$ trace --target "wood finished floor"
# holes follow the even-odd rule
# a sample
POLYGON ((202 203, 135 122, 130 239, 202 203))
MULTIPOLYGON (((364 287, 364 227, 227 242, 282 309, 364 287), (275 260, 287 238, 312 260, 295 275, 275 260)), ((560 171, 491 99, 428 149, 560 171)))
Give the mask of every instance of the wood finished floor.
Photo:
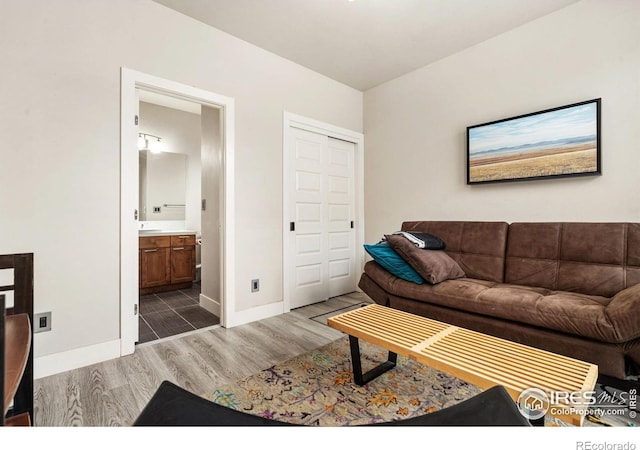
POLYGON ((204 396, 217 387, 264 369, 342 337, 342 333, 326 326, 326 317, 346 310, 371 301, 366 295, 357 292, 298 309, 289 313, 229 329, 218 328, 192 332, 186 335, 139 345, 134 354, 51 376, 34 381, 34 425, 40 427, 101 426, 130 426, 163 380, 169 380, 198 395, 204 396))

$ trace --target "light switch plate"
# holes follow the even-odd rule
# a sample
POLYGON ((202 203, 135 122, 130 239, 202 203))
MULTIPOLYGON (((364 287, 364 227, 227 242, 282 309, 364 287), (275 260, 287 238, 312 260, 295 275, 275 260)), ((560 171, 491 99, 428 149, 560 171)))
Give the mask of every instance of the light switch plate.
POLYGON ((34 314, 34 323, 33 327, 34 329, 33 333, 37 333, 51 330, 51 324, 52 312, 46 312, 44 313, 34 314))

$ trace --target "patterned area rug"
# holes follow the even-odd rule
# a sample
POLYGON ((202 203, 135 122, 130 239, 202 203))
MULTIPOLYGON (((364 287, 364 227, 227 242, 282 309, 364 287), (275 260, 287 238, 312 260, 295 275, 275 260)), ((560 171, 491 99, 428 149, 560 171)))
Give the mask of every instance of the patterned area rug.
MULTIPOLYGON (((281 421, 315 426, 344 426, 400 420, 421 415, 448 407, 482 392, 480 388, 401 356, 395 368, 361 387, 352 382, 351 362, 348 337, 344 337, 327 345, 215 390, 207 398, 219 404, 245 412, 281 421)), ((387 359, 387 352, 373 345, 360 341, 363 372, 387 359)))
MULTIPOLYGON (((327 345, 219 388, 206 397, 217 403, 240 411, 281 421, 316 426, 345 426, 401 420, 422 415, 451 406, 480 393, 483 389, 399 355, 396 367, 361 387, 353 383, 349 342, 346 336, 327 345)), ((640 426, 640 417, 623 405, 617 405, 637 392, 637 388, 631 392, 619 391, 611 387, 604 387, 598 384, 595 389, 599 407, 612 413, 600 415, 597 421, 585 420, 583 426, 590 427, 617 426, 640 426)), ((388 354, 384 349, 360 340, 363 372, 386 360, 388 354)), ((548 415, 544 418, 546 427, 573 427, 567 423, 548 415)))

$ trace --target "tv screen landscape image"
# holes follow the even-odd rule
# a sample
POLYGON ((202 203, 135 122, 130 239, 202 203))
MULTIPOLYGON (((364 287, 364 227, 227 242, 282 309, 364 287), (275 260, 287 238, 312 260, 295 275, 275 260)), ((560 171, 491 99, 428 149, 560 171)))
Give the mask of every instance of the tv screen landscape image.
POLYGON ((467 127, 467 184, 471 184, 506 181, 516 181, 543 178, 594 175, 601 175, 600 152, 600 108, 601 98, 587 101, 510 118, 473 126, 467 127))

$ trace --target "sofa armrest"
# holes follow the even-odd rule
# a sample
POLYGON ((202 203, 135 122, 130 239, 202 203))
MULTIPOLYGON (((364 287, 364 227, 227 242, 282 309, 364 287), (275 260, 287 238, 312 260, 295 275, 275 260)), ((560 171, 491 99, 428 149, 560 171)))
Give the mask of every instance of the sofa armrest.
POLYGON ((605 309, 605 313, 616 331, 618 338, 618 342, 625 342, 640 337, 640 283, 623 290, 617 293, 612 299, 605 309))

